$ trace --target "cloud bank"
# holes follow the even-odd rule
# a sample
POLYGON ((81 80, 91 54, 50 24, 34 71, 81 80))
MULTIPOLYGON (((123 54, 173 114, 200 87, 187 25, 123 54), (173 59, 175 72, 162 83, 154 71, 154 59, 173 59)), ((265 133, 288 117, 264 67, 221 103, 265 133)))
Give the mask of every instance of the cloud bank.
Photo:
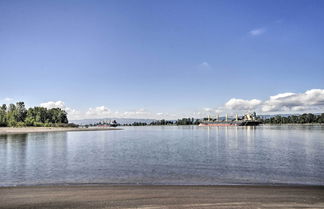
POLYGON ((159 112, 160 113, 154 113, 146 110, 142 108, 131 111, 120 112, 118 111, 113 111, 109 108, 105 106, 91 107, 89 108, 85 111, 78 110, 73 108, 67 107, 63 101, 48 101, 50 102, 41 103, 40 106, 43 107, 50 109, 51 108, 60 108, 64 110, 68 113, 68 116, 69 120, 90 119, 110 118, 129 118, 160 119, 169 117, 173 115, 171 115, 159 112))
POLYGON ((250 100, 246 100, 233 98, 226 103, 225 104, 225 109, 236 110, 249 110, 254 109, 259 106, 262 102, 261 100, 254 99, 250 100))
POLYGON ((106 106, 91 107, 84 111, 78 110, 73 108, 67 107, 63 101, 51 101, 39 104, 41 107, 52 108, 58 107, 66 111, 70 120, 84 119, 115 118, 135 118, 158 119, 175 119, 185 117, 191 117, 198 118, 205 117, 209 114, 236 113, 243 113, 255 111, 259 114, 291 113, 314 112, 324 112, 324 89, 312 89, 306 91, 303 93, 295 93, 289 92, 276 94, 263 101, 259 99, 250 99, 230 98, 224 105, 214 108, 203 108, 199 111, 196 111, 184 113, 174 113, 152 112, 141 108, 134 110, 121 112, 112 110, 106 106))
POLYGON ((211 108, 208 109, 208 112, 225 112, 240 112, 238 113, 255 111, 259 113, 289 113, 312 112, 324 112, 324 89, 312 89, 306 91, 303 93, 290 93, 292 92, 280 93, 269 97, 269 99, 262 101, 258 99, 254 99, 248 100, 232 98, 221 107, 211 108))
POLYGON ((265 101, 261 109, 264 112, 279 112, 294 111, 292 112, 301 111, 320 111, 324 109, 324 89, 312 89, 302 93, 284 93, 278 94, 269 98, 269 100, 265 101))

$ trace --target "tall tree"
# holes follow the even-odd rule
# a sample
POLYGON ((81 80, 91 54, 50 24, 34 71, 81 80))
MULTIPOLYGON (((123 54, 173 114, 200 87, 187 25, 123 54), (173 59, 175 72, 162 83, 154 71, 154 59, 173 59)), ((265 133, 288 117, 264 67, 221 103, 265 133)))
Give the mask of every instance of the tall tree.
POLYGON ((27 115, 27 110, 26 110, 24 102, 17 102, 16 105, 16 121, 19 122, 24 122, 27 115))
POLYGON ((8 125, 7 122, 7 116, 6 114, 7 108, 6 104, 3 104, 0 108, 0 127, 6 127, 8 125))
POLYGON ((10 104, 7 112, 7 116, 8 126, 16 126, 17 122, 16 120, 17 116, 16 106, 14 104, 10 104))

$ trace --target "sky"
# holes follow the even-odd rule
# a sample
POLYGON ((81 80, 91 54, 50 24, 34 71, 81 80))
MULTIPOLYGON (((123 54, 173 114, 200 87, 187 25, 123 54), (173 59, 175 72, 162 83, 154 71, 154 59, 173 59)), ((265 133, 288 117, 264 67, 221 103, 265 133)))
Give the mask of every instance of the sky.
POLYGON ((23 100, 27 106, 59 107, 66 110, 70 119, 113 117, 154 118, 202 117, 208 114, 241 113, 251 111, 263 114, 310 112, 324 112, 324 0, 264 0, 260 1, 220 0, 157 0, 153 1, 135 0, 110 1, 88 0, 44 0, 34 1, 0 0, 0 103, 12 103, 23 100))

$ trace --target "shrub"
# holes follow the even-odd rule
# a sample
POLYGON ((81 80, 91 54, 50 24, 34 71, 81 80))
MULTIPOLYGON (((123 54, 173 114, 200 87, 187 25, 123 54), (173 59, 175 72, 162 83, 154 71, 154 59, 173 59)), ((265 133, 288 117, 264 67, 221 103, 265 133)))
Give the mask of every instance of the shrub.
POLYGON ((25 127, 27 125, 23 122, 17 122, 16 125, 16 127, 25 127))
POLYGON ((44 123, 36 122, 34 122, 34 126, 37 127, 43 127, 44 125, 44 123))
POLYGON ((17 124, 17 122, 12 120, 8 122, 8 126, 11 127, 15 127, 17 124))

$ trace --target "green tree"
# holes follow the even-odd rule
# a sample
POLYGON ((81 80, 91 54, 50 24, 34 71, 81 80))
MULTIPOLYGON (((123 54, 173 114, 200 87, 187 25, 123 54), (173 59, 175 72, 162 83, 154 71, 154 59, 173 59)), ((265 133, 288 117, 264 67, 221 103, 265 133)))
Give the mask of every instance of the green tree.
POLYGON ((27 112, 27 115, 25 120, 25 124, 28 126, 34 126, 34 124, 36 121, 36 114, 34 110, 34 108, 29 108, 27 112))
POLYGON ((6 127, 8 125, 7 120, 7 108, 6 104, 3 104, 0 108, 0 127, 6 127))
POLYGON ((35 122, 40 123, 45 123, 47 118, 47 109, 43 107, 34 107, 35 118, 35 122))
POLYGON ((27 110, 25 106, 24 102, 18 102, 15 104, 10 104, 8 108, 5 104, 0 107, 0 126, 8 126, 12 127, 19 126, 26 126, 24 125, 31 126, 74 126, 74 124, 68 124, 67 112, 59 108, 55 108, 49 109, 42 107, 34 107, 27 110))
POLYGON ((324 121, 324 114, 322 113, 321 115, 317 115, 310 113, 305 113, 301 115, 292 115, 287 117, 279 116, 279 115, 263 120, 264 123, 277 124, 298 123, 300 124, 309 123, 323 123, 324 121))
POLYGON ((17 119, 17 113, 16 106, 14 104, 10 104, 7 112, 7 120, 8 126, 13 127, 11 126, 16 126, 17 122, 16 117, 17 119))
POLYGON ((16 105, 16 111, 15 115, 17 123, 18 122, 24 122, 27 115, 27 110, 26 110, 24 102, 17 102, 16 105))
POLYGON ((318 118, 317 122, 318 120, 318 123, 324 123, 324 113, 322 113, 318 118))

